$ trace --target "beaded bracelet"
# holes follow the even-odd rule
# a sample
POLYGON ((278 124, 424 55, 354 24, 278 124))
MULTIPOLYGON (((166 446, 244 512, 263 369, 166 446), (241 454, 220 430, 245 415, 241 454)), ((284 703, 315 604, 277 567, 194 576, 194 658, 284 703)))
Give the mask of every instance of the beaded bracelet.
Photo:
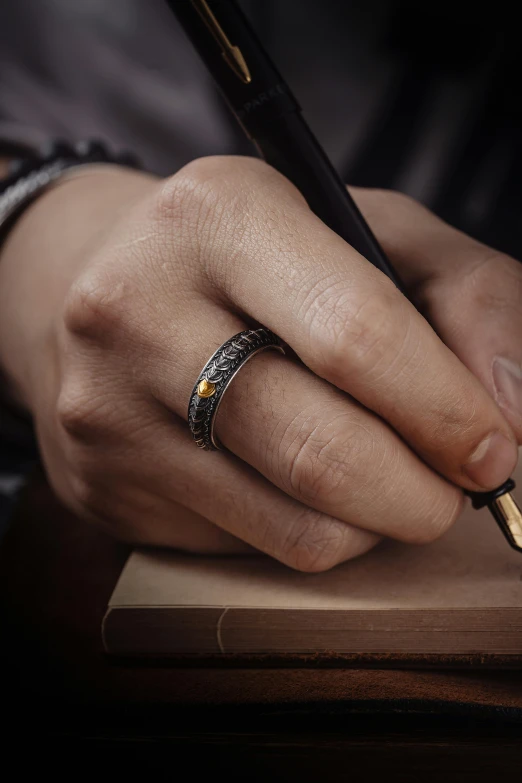
POLYGON ((93 140, 79 142, 73 145, 63 141, 54 141, 46 148, 33 155, 12 160, 9 164, 7 176, 0 181, 0 242, 4 239, 15 222, 29 205, 53 183, 60 179, 65 172, 78 167, 100 163, 110 163, 139 169, 138 159, 128 151, 112 155, 105 144, 93 140))

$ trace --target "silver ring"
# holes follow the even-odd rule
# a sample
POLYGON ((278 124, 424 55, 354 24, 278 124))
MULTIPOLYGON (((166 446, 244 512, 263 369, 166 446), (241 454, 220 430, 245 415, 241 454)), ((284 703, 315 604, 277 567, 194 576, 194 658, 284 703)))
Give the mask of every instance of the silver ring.
POLYGON ((188 423, 196 445, 205 450, 218 450, 223 448, 214 436, 214 422, 223 396, 231 382, 243 365, 261 351, 272 349, 285 353, 282 342, 279 337, 263 326, 255 330, 245 330, 235 335, 222 344, 206 363, 191 393, 188 409, 188 423))

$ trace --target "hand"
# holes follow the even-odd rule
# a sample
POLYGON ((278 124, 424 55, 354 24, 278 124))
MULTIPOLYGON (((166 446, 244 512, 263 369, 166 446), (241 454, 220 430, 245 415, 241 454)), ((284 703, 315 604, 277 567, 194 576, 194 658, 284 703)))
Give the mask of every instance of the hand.
POLYGON ((389 281, 313 215, 294 186, 265 164, 246 158, 211 158, 196 161, 165 181, 110 167, 63 183, 40 199, 16 226, 4 248, 0 264, 1 360, 19 399, 34 415, 45 466, 54 489, 67 505, 124 540, 204 552, 235 552, 254 547, 297 569, 319 572, 369 549, 383 536, 420 544, 437 538, 456 520, 462 505, 462 489, 485 490, 501 484, 513 470, 522 436, 522 270, 517 264, 448 227, 410 199, 389 192, 353 192, 385 249, 426 312, 440 337, 389 281), (266 325, 286 341, 296 355, 260 354, 240 371, 224 398, 216 422, 217 435, 229 451, 206 453, 194 446, 185 418, 190 391, 206 360, 223 341, 253 323, 266 325))

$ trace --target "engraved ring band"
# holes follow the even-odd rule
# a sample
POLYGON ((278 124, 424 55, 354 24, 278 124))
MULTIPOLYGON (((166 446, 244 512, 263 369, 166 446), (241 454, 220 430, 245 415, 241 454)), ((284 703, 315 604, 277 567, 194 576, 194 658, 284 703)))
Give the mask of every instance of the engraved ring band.
POLYGON ((267 328, 261 327, 254 330, 244 330, 225 341, 210 358, 201 372, 190 396, 188 411, 188 424, 197 446, 205 450, 223 449, 214 434, 214 424, 220 404, 229 385, 244 364, 262 351, 272 349, 285 353, 282 340, 267 328))

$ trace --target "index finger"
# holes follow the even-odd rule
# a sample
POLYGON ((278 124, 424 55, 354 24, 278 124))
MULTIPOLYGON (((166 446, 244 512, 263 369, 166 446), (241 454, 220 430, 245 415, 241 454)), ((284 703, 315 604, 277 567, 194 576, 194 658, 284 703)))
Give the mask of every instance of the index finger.
POLYGON ((219 193, 213 195, 222 161, 210 159, 188 169, 183 187, 198 194, 198 222, 205 227, 205 242, 200 247, 211 296, 227 297, 234 308, 273 330, 290 345, 309 368, 388 421, 425 461, 452 481, 470 490, 492 489, 502 483, 512 472, 518 456, 513 432, 494 401, 465 365, 445 346, 426 321, 388 279, 312 214, 300 195, 286 179, 260 161, 245 159, 236 164, 235 174, 219 182, 219 193))
POLYGON ((413 287, 420 305, 445 343, 479 379, 499 406, 522 445, 522 263, 483 244, 445 223, 420 204, 399 194, 382 191, 368 191, 357 189, 353 195, 374 226, 380 241, 403 278, 413 287))

